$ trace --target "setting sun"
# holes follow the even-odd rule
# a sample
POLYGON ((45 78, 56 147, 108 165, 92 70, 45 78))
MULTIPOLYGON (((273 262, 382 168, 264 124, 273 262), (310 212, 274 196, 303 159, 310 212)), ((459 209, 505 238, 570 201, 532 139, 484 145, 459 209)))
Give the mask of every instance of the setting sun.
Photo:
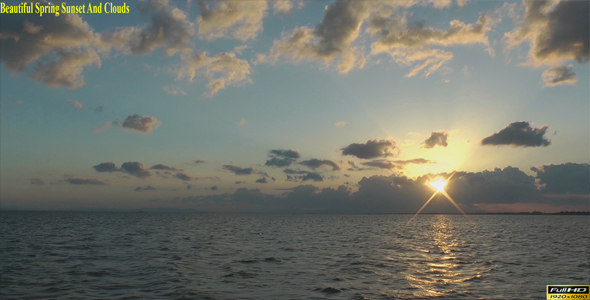
POLYGON ((447 183, 447 181, 442 179, 442 178, 437 179, 437 180, 429 182, 429 185, 434 188, 435 188, 436 192, 443 192, 445 187, 447 183))

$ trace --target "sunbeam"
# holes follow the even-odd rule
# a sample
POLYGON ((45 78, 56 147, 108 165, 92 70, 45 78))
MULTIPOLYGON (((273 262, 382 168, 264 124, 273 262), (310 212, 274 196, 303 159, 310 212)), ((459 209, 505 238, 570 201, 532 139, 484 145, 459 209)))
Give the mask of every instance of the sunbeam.
POLYGON ((456 173, 456 171, 452 171, 454 172, 445 180, 438 178, 437 180, 429 182, 429 185, 435 189, 435 191, 432 195, 426 202, 412 218, 408 222, 405 226, 406 227, 416 218, 429 203, 433 200, 436 195, 440 193, 444 195, 469 221, 473 221, 458 205, 454 200, 444 189, 448 182, 456 173))

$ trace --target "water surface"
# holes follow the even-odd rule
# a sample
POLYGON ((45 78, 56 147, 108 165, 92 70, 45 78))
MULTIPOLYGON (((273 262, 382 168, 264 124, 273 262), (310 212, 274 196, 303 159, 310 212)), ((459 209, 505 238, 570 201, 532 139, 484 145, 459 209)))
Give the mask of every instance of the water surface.
POLYGON ((2 212, 0 216, 0 299, 37 299, 41 298, 80 299, 427 299, 431 298, 464 299, 544 299, 546 284, 590 284, 590 233, 588 216, 528 215, 474 215, 471 222, 461 215, 421 215, 404 229, 411 215, 230 215, 170 213, 28 212, 2 212))

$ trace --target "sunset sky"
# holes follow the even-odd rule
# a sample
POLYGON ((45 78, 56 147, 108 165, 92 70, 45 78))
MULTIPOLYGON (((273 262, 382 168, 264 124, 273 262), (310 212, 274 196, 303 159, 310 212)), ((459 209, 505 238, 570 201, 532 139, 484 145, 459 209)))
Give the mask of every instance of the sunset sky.
MULTIPOLYGON (((489 212, 590 210, 589 1, 470 1, 466 0, 304 1, 188 1, 127 1, 129 14, 84 13, 76 14, 1 14, 0 19, 0 208, 44 210, 169 208, 219 212, 416 212, 434 191, 427 182, 457 171, 446 189, 466 212, 489 212)), ((442 195, 434 200, 429 212, 457 212, 442 195)), ((7 7, 21 2, 4 1, 7 7)))

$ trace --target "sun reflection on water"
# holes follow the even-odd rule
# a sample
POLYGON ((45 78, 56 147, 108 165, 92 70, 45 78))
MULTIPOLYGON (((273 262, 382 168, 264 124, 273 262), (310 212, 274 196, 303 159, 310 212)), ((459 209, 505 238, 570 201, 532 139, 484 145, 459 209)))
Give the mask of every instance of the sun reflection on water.
POLYGON ((455 232, 455 225, 448 216, 440 215, 432 218, 432 223, 428 224, 429 228, 423 230, 423 234, 433 242, 417 246, 418 256, 408 260, 410 266, 405 277, 413 290, 414 290, 413 297, 418 298, 423 298, 438 297, 456 295, 468 295, 469 281, 477 278, 481 278, 481 272, 466 263, 470 258, 467 252, 468 248, 467 242, 463 240, 455 232))

